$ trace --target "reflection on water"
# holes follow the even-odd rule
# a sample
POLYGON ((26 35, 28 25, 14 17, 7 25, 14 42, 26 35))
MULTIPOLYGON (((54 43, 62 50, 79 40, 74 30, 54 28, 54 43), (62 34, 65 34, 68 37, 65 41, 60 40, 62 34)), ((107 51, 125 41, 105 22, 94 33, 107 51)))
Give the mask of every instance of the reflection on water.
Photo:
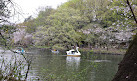
POLYGON ((91 62, 112 62, 109 60, 94 60, 91 62))
MULTIPOLYGON (((31 58, 32 57, 33 57, 32 66, 31 70, 29 72, 28 81, 38 81, 33 79, 36 79, 37 77, 41 80, 40 81, 76 81, 111 81, 111 80, 116 72, 117 70, 118 64, 121 60, 123 56, 121 55, 110 55, 92 54, 87 56, 90 58, 85 58, 85 57, 87 53, 81 53, 84 55, 80 57, 76 57, 66 56, 65 53, 61 53, 61 52, 58 54, 52 54, 50 50, 43 50, 33 49, 35 50, 31 50, 30 49, 31 53, 25 55, 31 58)), ((8 58, 10 58, 9 56, 13 53, 9 53, 9 52, 4 55, 5 56, 8 58)))
POLYGON ((67 56, 66 58, 66 62, 68 66, 70 66, 74 68, 74 67, 77 68, 79 67, 80 63, 80 58, 82 57, 77 57, 67 56))
MULTIPOLYGON (((25 73, 27 69, 26 61, 22 55, 18 54, 16 54, 8 50, 2 50, 2 47, 0 50, 0 67, 1 73, 4 77, 9 76, 10 73, 10 76, 13 76, 19 79, 20 77, 20 79, 24 79, 25 77, 26 76, 19 77, 21 76, 16 76, 20 74, 23 75, 27 74, 25 73)), ((5 79, 4 81, 6 81, 5 79)))

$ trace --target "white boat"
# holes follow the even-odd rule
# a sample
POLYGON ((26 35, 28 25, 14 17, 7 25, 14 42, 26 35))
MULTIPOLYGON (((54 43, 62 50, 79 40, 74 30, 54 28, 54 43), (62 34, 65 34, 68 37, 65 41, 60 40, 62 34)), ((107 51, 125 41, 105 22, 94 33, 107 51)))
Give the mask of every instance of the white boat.
POLYGON ((68 51, 66 51, 68 57, 69 56, 80 56, 81 54, 78 50, 79 47, 76 47, 76 50, 72 49, 68 51))
POLYGON ((24 54, 25 52, 26 51, 22 48, 18 48, 15 52, 15 53, 20 54, 24 54))
POLYGON ((51 50, 52 53, 59 53, 59 51, 54 49, 55 50, 51 50))

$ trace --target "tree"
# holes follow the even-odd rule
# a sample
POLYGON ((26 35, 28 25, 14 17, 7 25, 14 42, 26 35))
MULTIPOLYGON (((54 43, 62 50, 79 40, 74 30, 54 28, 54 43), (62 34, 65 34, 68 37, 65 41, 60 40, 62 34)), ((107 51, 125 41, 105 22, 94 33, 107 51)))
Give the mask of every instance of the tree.
MULTIPOLYGON (((110 10, 107 8, 110 4, 110 1, 106 0, 71 0, 69 1, 61 6, 61 7, 66 8, 66 7, 75 9, 80 11, 81 15, 82 16, 83 16, 88 19, 90 23, 95 22, 97 22, 104 25, 105 26, 106 26, 103 18, 106 16, 108 16, 108 13, 106 13, 110 10)), ((111 14, 110 12, 109 16, 111 14)))
POLYGON ((41 26, 45 25, 46 21, 45 23, 46 18, 55 12, 55 10, 50 7, 46 7, 42 8, 37 9, 39 10, 38 13, 38 17, 37 17, 35 22, 37 27, 40 26, 41 26))
POLYGON ((10 12, 11 12, 8 6, 9 4, 10 6, 12 2, 10 1, 12 0, 1 0, 0 3, 0 23, 7 22, 8 22, 7 19, 8 18, 10 17, 10 12))
POLYGON ((76 10, 72 8, 64 8, 66 9, 59 8, 59 10, 58 8, 54 14, 52 14, 45 19, 45 25, 37 28, 37 31, 34 37, 35 41, 36 40, 35 44, 40 45, 46 45, 55 47, 59 46, 57 47, 68 47, 72 45, 76 45, 79 41, 77 40, 79 40, 81 36, 77 33, 77 30, 84 26, 84 24, 88 22, 88 20, 87 19, 82 17, 79 12, 79 10, 76 10))
POLYGON ((12 23, 9 23, 8 18, 12 17, 11 16, 11 12, 13 11, 10 7, 9 9, 9 5, 13 6, 12 1, 10 0, 1 0, 0 3, 0 40, 1 38, 0 43, 3 47, 8 47, 9 49, 8 43, 12 41, 9 41, 12 39, 10 38, 12 33, 15 31, 15 27, 10 24, 12 23), (5 24, 6 22, 6 26, 5 24))
MULTIPOLYGON (((136 60, 137 56, 137 49, 136 51, 137 47, 137 32, 136 35, 135 35, 133 40, 130 45, 123 59, 119 64, 118 70, 115 76, 112 81, 137 81, 137 69, 136 71, 137 65, 137 58, 136 60)), ((126 0, 126 2, 128 5, 130 9, 132 14, 133 14, 133 17, 137 25, 137 22, 134 12, 133 12, 131 4, 130 4, 129 0, 126 0)))
MULTIPOLYGON (((22 57, 23 58, 24 58, 24 60, 22 59, 17 59, 16 55, 14 53, 13 57, 11 53, 11 57, 10 55, 7 61, 7 58, 6 60, 4 56, 5 52, 3 52, 3 55, 1 55, 0 62, 1 63, 0 68, 0 81, 19 81, 17 80, 21 81, 21 79, 22 79, 26 80, 27 78, 30 67, 31 62, 30 58, 29 60, 27 59, 26 58, 23 54, 22 57), (25 75, 20 72, 25 71, 27 71, 23 73, 25 73, 25 75), (25 67, 27 66, 27 68, 23 68, 25 67), (24 78, 21 77, 25 76, 24 77, 24 78)), ((14 12, 14 8, 15 10, 14 3, 11 1, 13 0, 0 0, 0 47, 3 47, 0 49, 4 51, 4 50, 2 48, 7 48, 6 49, 6 50, 10 50, 11 52, 16 53, 16 52, 11 49, 10 46, 12 40, 13 32, 17 31, 16 30, 15 25, 10 23, 9 19, 12 15, 12 11, 14 12)), ((14 14, 16 13, 13 13, 13 15, 14 14)))

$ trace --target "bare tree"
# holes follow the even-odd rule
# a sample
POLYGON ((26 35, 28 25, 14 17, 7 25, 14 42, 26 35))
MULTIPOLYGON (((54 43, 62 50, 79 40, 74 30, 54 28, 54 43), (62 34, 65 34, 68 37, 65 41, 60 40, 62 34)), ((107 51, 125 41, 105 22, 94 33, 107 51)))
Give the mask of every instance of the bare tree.
MULTIPOLYGON (((10 25, 9 18, 12 17, 12 13, 16 13, 13 11, 15 10, 14 6, 14 2, 13 4, 12 0, 0 0, 0 46, 1 46, 8 49, 9 50, 10 50, 15 53, 17 52, 14 51, 10 49, 12 48, 10 48, 8 43, 9 39, 6 38, 10 38, 10 34, 9 37, 6 37, 10 30, 15 30, 14 28, 7 28, 9 27, 13 27, 10 25), (9 25, 7 26, 5 26, 5 23, 9 25)), ((14 68, 16 67, 17 68, 25 69, 22 67, 22 63, 25 61, 17 61, 16 62, 16 57, 12 59, 12 56, 11 58, 13 61, 15 58, 15 60, 14 64, 10 64, 6 66, 5 66, 5 61, 7 60, 3 59, 3 60, 0 59, 1 62, 0 63, 2 63, 0 66, 1 66, 0 68, 0 80, 13 81, 17 81, 15 77, 12 77, 16 75, 14 74, 18 74, 18 76, 20 76, 20 72, 16 70, 19 70, 14 68), (10 74, 9 72, 5 77, 3 74, 4 71, 1 70, 3 66, 4 67, 6 68, 6 69, 2 69, 5 70, 6 70, 8 69, 6 67, 9 67, 10 69, 9 68, 10 72, 9 70, 10 74), (18 62, 18 64, 16 63, 18 62), (16 72, 18 73, 15 73, 16 72)), ((22 54, 22 56, 26 62, 27 65, 24 65, 28 67, 27 68, 26 72, 23 73, 26 73, 24 79, 25 80, 27 79, 28 73, 30 69, 31 61, 31 59, 26 58, 26 56, 22 54)), ((13 34, 14 31, 12 31, 13 34)), ((21 76, 23 76, 22 74, 21 76)))

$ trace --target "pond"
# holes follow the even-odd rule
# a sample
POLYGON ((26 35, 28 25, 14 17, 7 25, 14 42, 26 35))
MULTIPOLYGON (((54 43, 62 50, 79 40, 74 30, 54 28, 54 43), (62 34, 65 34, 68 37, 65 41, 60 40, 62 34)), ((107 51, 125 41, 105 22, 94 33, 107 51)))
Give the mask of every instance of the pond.
POLYGON ((81 51, 82 55, 81 57, 76 57, 66 56, 66 54, 65 52, 61 52, 58 54, 54 54, 49 50, 39 50, 35 49, 37 50, 32 50, 32 52, 30 55, 32 58, 33 56, 32 68, 30 71, 28 81, 33 80, 37 81, 36 78, 40 80, 41 81, 111 81, 114 76, 116 72, 118 67, 118 63, 122 60, 123 55, 114 55, 100 54, 86 53, 82 52, 81 51))
MULTIPOLYGON (((118 63, 122 60, 123 56, 124 55, 115 55, 99 54, 95 54, 88 52, 90 53, 85 52, 81 52, 81 57, 76 57, 66 56, 65 50, 64 52, 57 53, 59 54, 54 54, 49 50, 31 49, 28 54, 26 54, 24 55, 28 57, 26 58, 32 58, 31 71, 30 69, 27 81, 111 81, 114 76, 116 72, 118 67, 118 63)), ((7 59, 7 60, 11 58, 13 53, 12 53, 9 51, 8 51, 4 53, 6 54, 0 54, 3 57, 7 59)), ((23 59, 24 58, 20 55, 18 54, 14 54, 18 56, 17 58, 19 58, 23 59)))

